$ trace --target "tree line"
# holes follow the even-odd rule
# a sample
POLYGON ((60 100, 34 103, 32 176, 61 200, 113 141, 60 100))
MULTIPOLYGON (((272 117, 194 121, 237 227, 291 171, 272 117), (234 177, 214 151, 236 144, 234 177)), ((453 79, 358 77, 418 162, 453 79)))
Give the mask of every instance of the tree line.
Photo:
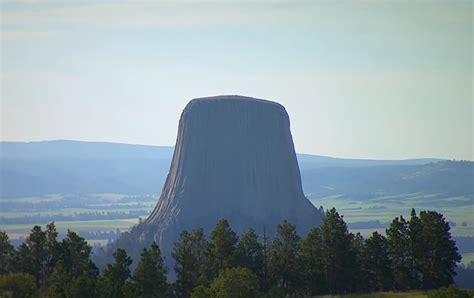
POLYGON ((360 234, 350 233, 342 217, 334 208, 327 211, 320 227, 313 228, 301 239, 293 225, 285 220, 276 227, 276 235, 269 240, 265 234, 260 238, 252 228, 238 236, 231 228, 227 220, 220 220, 208 237, 200 227, 192 231, 183 231, 174 245, 172 253, 175 281, 171 284, 167 279, 168 270, 159 246, 155 243, 143 250, 136 269, 131 273, 132 260, 125 250, 119 248, 113 253, 114 259, 101 273, 90 259, 91 247, 82 237, 71 231, 60 242, 54 223, 49 223, 44 231, 39 226, 35 226, 26 241, 17 248, 12 246, 5 232, 0 232, 0 294, 11 293, 16 297, 35 294, 45 297, 265 297, 292 297, 359 292, 371 292, 392 290, 435 289, 452 285, 456 265, 461 259, 454 241, 451 237, 449 224, 441 214, 433 211, 421 211, 418 215, 413 209, 409 221, 401 216, 394 219, 386 230, 386 236, 375 232, 365 240, 360 234))

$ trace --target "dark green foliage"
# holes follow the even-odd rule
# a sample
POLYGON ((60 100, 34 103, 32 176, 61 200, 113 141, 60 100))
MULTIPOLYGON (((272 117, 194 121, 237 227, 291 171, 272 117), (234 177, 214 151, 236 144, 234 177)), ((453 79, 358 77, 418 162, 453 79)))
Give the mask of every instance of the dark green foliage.
POLYGON ((15 252, 15 250, 12 244, 10 243, 9 238, 5 231, 0 231, 0 274, 4 274, 12 271, 13 269, 13 260, 15 252))
POLYGON ((109 264, 104 271, 103 276, 98 280, 99 297, 118 297, 124 297, 123 288, 129 278, 131 273, 129 268, 132 262, 131 258, 127 254, 125 250, 118 248, 113 254, 115 261, 113 265, 109 264))
POLYGON ((360 233, 355 234, 350 233, 351 241, 351 252, 352 256, 348 260, 348 265, 349 263, 348 269, 352 277, 348 286, 349 291, 354 292, 366 291, 366 281, 364 277, 362 268, 363 264, 362 253, 364 245, 364 239, 360 233))
POLYGON ((388 242, 386 238, 375 231, 364 243, 361 256, 363 275, 366 287, 365 290, 370 292, 383 291, 390 289, 392 282, 390 260, 388 256, 388 242))
POLYGON ((37 291, 36 282, 35 277, 29 274, 25 273, 9 273, 0 275, 0 297, 17 297, 21 298, 25 297, 34 297, 37 291))
POLYGON ((94 275, 91 276, 84 273, 73 279, 67 285, 67 297, 96 297, 97 295, 96 285, 97 281, 97 277, 94 275))
POLYGON ((172 255, 175 261, 175 265, 174 267, 176 275, 175 290, 178 297, 188 297, 197 284, 198 275, 199 269, 198 258, 195 252, 193 238, 187 231, 183 231, 180 235, 180 238, 174 244, 172 255))
POLYGON ((210 297, 227 298, 251 298, 260 297, 258 277, 252 272, 246 268, 235 267, 222 270, 217 278, 210 284, 210 297))
POLYGON ((15 254, 14 253, 13 264, 13 271, 16 272, 30 273, 33 271, 32 258, 31 258, 29 249, 26 243, 22 243, 18 248, 15 254))
POLYGON ((454 241, 451 239, 450 228, 442 214, 432 211, 423 211, 419 214, 422 227, 421 238, 423 245, 423 252, 421 262, 422 285, 426 289, 430 289, 448 286, 453 283, 454 272, 456 265, 461 259, 454 241))
POLYGON ((42 231, 41 226, 35 226, 26 241, 26 244, 28 248, 29 267, 26 272, 32 274, 35 278, 38 286, 42 286, 45 285, 48 271, 48 267, 47 267, 49 258, 47 241, 46 232, 42 231))
POLYGON ((176 275, 176 281, 174 285, 176 297, 189 297, 194 288, 200 284, 208 286, 212 280, 213 268, 213 262, 211 262, 209 243, 205 237, 203 229, 200 228, 195 230, 191 235, 188 231, 184 231, 180 234, 180 238, 174 244, 172 255, 175 261, 174 267, 176 275))
POLYGON ((235 267, 221 270, 218 277, 213 280, 209 287, 202 285, 197 286, 193 291, 191 295, 192 298, 237 298, 241 297, 244 298, 261 297, 260 288, 258 277, 251 271, 247 268, 235 267))
POLYGON ((421 287, 425 289, 431 289, 448 286, 453 283, 453 277, 455 273, 456 263, 460 261, 461 257, 458 252, 455 243, 451 237, 449 225, 441 214, 433 211, 422 211, 418 217, 414 209, 412 210, 410 222, 405 221, 403 217, 395 218, 387 231, 387 235, 389 247, 389 255, 391 263, 393 279, 393 289, 400 290, 415 289, 421 287))
POLYGON ((96 296, 96 286, 98 271, 94 263, 90 260, 91 248, 84 238, 80 237, 74 232, 68 231, 67 236, 59 244, 56 240, 57 233, 54 226, 48 225, 47 232, 48 238, 51 239, 49 246, 53 253, 51 255, 52 265, 54 262, 54 267, 51 271, 49 279, 47 292, 50 297, 92 297, 96 296))
MULTIPOLYGON (((367 292, 416 289, 420 288, 431 289, 451 286, 457 263, 460 259, 455 243, 451 238, 449 225, 441 214, 431 211, 422 211, 418 216, 414 209, 408 222, 403 217, 395 218, 387 230, 387 238, 375 232, 366 240, 359 234, 350 234, 342 217, 334 208, 328 211, 320 228, 312 228, 303 240, 296 234, 296 227, 285 221, 278 225, 276 237, 267 245, 265 233, 261 244, 255 231, 249 230, 237 237, 225 219, 218 222, 208 241, 202 228, 196 229, 192 234, 183 230, 171 253, 175 261, 176 282, 170 286, 166 280, 167 271, 160 249, 156 243, 143 250, 140 261, 132 275, 130 269, 132 261, 124 249, 117 249, 114 254, 114 263, 108 265, 100 277, 94 263, 90 260, 91 248, 83 238, 70 230, 62 241, 58 241, 54 223, 49 224, 43 232, 39 226, 34 227, 26 242, 15 249, 4 232, 0 232, 0 297, 28 297, 40 295, 46 297, 259 297, 311 296, 332 293, 367 292)), ((431 297, 465 297, 465 292, 454 287, 430 292, 431 297)), ((462 280, 468 279, 472 268, 458 267, 462 280)))
POLYGON ((196 298, 207 298, 212 297, 211 291, 209 288, 202 285, 200 285, 193 289, 191 296, 189 297, 196 298))
POLYGON ((406 290, 410 289, 411 279, 412 257, 410 251, 410 239, 408 233, 408 224, 404 218, 401 215, 400 218, 395 218, 392 222, 390 226, 386 231, 388 242, 388 249, 393 279, 393 289, 398 290, 406 290))
POLYGON ((203 284, 208 285, 212 281, 213 277, 213 264, 212 260, 211 247, 209 242, 206 237, 202 228, 197 228, 193 233, 191 237, 192 243, 193 254, 195 255, 197 264, 197 269, 196 273, 197 279, 196 279, 198 284, 203 284))
POLYGON ((409 269, 411 282, 410 287, 412 289, 417 289, 421 288, 422 284, 421 285, 422 273, 421 262, 424 252, 424 245, 423 241, 422 236, 423 225, 414 208, 412 208, 411 212, 411 216, 408 225, 409 248, 410 252, 410 267, 409 269))
POLYGON ((238 257, 238 265, 246 268, 253 272, 257 276, 261 282, 261 286, 263 286, 263 280, 264 276, 263 270, 264 266, 264 262, 263 245, 258 242, 258 237, 253 229, 249 229, 240 235, 239 240, 237 245, 238 257))
POLYGON ((167 269, 164 267, 163 258, 159 247, 154 241, 149 250, 144 249, 137 267, 132 278, 136 285, 137 292, 140 297, 166 297, 168 286, 166 280, 167 269))
POLYGON ((95 265, 90 259, 91 250, 91 246, 81 237, 74 232, 68 231, 66 238, 62 240, 61 245, 61 258, 64 262, 64 267, 68 274, 72 279, 77 278, 83 274, 94 276, 98 275, 98 271, 95 265))
POLYGON ((320 228, 311 229, 306 238, 302 239, 300 246, 300 252, 299 256, 301 275, 303 291, 305 295, 311 296, 323 293, 326 287, 325 282, 325 278, 323 262, 322 247, 322 238, 320 228))
POLYGON ((454 285, 450 285, 448 288, 444 288, 437 290, 433 291, 428 294, 428 298, 471 298, 473 294, 468 291, 460 289, 454 285))
POLYGON ((220 270, 234 266, 236 264, 237 252, 237 246, 238 238, 235 232, 231 229, 229 224, 227 220, 221 219, 217 224, 214 229, 211 233, 210 240, 210 247, 211 261, 213 262, 214 270, 213 275, 216 276, 220 270))
POLYGON ((69 282, 69 278, 63 262, 61 259, 55 266, 51 274, 49 279, 47 292, 47 296, 52 297, 66 297, 67 291, 66 286, 69 282))
POLYGON ((327 288, 330 293, 339 293, 348 291, 351 287, 352 273, 356 271, 354 267, 356 263, 355 259, 356 257, 352 248, 352 239, 353 235, 348 232, 347 226, 343 219, 334 208, 326 212, 326 216, 321 227, 323 259, 327 288))
POLYGON ((61 248, 57 240, 57 232, 53 221, 52 223, 48 224, 46 230, 43 232, 40 226, 34 226, 25 243, 21 244, 17 252, 10 255, 12 256, 9 271, 22 272, 32 274, 35 278, 38 287, 43 287, 47 285, 48 278, 60 256, 61 252, 61 248))
POLYGON ((300 283, 300 268, 298 260, 299 256, 299 251, 300 239, 296 232, 296 227, 285 221, 277 226, 277 235, 273 240, 271 244, 270 262, 269 264, 270 274, 278 286, 285 290, 288 293, 295 294, 300 283))

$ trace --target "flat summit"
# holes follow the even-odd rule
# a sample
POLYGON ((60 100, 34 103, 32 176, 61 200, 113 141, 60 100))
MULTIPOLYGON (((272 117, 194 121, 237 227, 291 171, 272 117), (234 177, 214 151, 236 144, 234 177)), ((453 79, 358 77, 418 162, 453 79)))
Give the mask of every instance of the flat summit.
POLYGON ((169 254, 175 241, 182 230, 192 230, 202 226, 208 233, 220 218, 226 218, 237 233, 253 227, 258 234, 262 234, 264 227, 270 234, 284 219, 297 226, 299 233, 305 233, 312 227, 320 225, 323 215, 309 201, 303 194, 301 179, 291 134, 289 117, 284 107, 276 102, 241 96, 221 96, 193 99, 185 107, 180 118, 177 139, 170 169, 159 200, 152 214, 142 223, 143 227, 132 230, 130 236, 146 244, 154 240, 159 243, 165 253, 169 254))

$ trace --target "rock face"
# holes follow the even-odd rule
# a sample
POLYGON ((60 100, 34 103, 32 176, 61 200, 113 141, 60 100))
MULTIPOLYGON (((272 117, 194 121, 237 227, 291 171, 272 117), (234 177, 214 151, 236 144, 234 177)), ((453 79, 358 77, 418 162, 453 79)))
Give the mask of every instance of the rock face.
POLYGON ((320 223, 322 216, 305 197, 303 193, 300 175, 290 129, 289 117, 282 105, 271 101, 239 96, 218 96, 214 97, 192 99, 185 108, 180 119, 177 140, 170 170, 159 201, 153 212, 145 222, 158 225, 158 240, 163 240, 160 234, 168 230, 193 229, 200 226, 210 229, 220 218, 227 218, 236 232, 252 227, 259 231, 265 226, 270 229, 285 219, 296 225, 302 232, 320 223))
POLYGON ((180 118, 178 134, 172 163, 161 196, 155 209, 143 224, 131 231, 130 235, 134 242, 145 245, 154 240, 158 243, 166 255, 170 254, 174 242, 182 230, 193 230, 202 226, 208 234, 221 217, 228 219, 233 230, 239 233, 250 227, 254 228, 258 234, 262 234, 264 226, 269 234, 285 219, 296 226, 300 233, 305 233, 312 227, 319 225, 323 216, 306 198, 303 193, 300 175, 290 129, 289 117, 282 105, 271 101, 239 96, 218 96, 191 100, 185 108, 180 118))

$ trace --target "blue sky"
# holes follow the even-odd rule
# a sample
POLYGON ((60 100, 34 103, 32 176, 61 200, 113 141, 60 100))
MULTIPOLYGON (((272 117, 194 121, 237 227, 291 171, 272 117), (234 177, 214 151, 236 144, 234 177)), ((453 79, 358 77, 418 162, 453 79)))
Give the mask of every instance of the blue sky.
POLYGON ((356 158, 403 158, 432 157, 473 159, 473 1, 319 1, 290 3, 269 1, 204 3, 125 1, 91 2, 1 1, 1 80, 2 140, 27 141, 67 139, 161 145, 174 145, 179 116, 187 101, 195 97, 223 94, 240 94, 278 101, 286 107, 290 117, 297 152, 356 158))

